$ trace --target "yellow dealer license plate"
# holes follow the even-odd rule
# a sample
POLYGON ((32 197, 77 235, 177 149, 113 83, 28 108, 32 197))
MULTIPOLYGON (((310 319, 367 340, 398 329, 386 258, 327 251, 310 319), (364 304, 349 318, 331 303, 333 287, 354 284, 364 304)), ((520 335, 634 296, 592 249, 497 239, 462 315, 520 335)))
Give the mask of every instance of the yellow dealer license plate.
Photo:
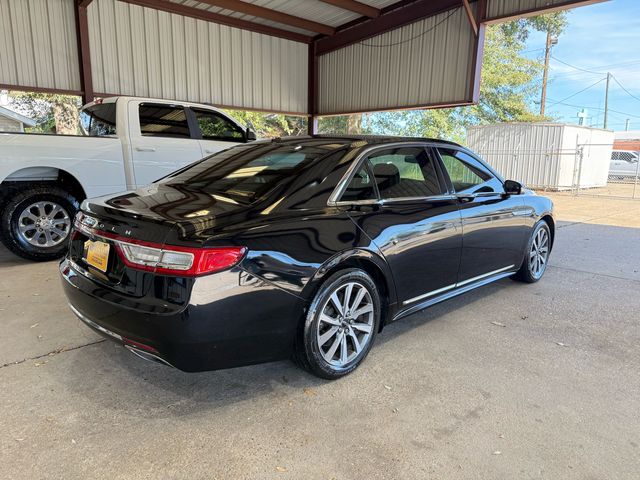
POLYGON ((87 240, 84 245, 85 249, 86 262, 92 266, 103 272, 106 272, 108 263, 109 255, 110 245, 104 242, 98 241, 87 240))

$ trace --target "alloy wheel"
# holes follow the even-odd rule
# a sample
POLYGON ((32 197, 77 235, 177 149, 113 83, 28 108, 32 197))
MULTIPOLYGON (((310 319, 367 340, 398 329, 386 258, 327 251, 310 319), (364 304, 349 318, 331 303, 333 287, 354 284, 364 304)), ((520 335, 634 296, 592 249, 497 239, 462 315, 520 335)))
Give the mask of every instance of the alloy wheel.
POLYGON ((343 367, 352 362, 365 350, 372 337, 374 322, 374 304, 370 293, 364 285, 358 282, 350 282, 336 287, 322 307, 317 327, 316 340, 322 356, 327 363, 335 367, 343 367))
POLYGON ((539 279, 543 274, 546 268, 549 252, 549 234, 545 228, 539 228, 534 237, 529 254, 529 266, 531 273, 534 278, 539 279))
POLYGON ((41 201, 32 204, 23 210, 18 219, 18 230, 21 237, 27 242, 35 247, 44 248, 54 247, 62 243, 67 237, 69 233, 71 225, 71 220, 67 211, 57 203, 49 201, 41 201))

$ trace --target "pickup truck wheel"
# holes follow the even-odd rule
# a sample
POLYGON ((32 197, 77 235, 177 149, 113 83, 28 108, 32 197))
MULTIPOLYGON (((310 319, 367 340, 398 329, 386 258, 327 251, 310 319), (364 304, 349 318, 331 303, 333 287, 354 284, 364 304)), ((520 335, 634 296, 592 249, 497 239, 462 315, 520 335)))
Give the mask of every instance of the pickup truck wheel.
POLYGON ((79 206, 79 202, 75 197, 59 187, 53 186, 41 186, 29 188, 17 194, 6 203, 0 215, 0 238, 7 248, 16 254, 24 258, 37 261, 45 261, 60 258, 66 251, 68 243, 67 241, 75 213, 79 206))

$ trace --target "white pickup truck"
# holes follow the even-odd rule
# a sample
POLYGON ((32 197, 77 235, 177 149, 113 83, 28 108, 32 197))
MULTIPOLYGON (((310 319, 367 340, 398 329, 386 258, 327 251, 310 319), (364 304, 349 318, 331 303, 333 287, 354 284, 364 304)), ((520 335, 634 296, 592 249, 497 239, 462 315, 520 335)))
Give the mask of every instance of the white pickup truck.
POLYGON ((80 119, 82 135, 74 136, 30 134, 0 133, 0 240, 14 253, 31 260, 48 260, 62 256, 66 247, 66 242, 76 209, 84 199, 136 188, 150 183, 192 162, 233 145, 255 140, 255 134, 224 113, 208 105, 152 99, 128 97, 112 97, 86 104, 81 110, 80 119))

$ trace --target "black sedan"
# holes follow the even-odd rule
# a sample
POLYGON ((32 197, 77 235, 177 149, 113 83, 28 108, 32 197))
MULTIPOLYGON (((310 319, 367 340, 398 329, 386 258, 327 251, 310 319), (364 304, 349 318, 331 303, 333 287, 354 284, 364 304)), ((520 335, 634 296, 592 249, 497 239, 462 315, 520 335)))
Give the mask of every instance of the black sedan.
POLYGON ((85 201, 74 222, 69 251, 59 268, 72 311, 87 325, 139 355, 189 371, 218 369, 294 357, 303 367, 324 378, 336 378, 351 372, 363 361, 384 325, 431 305, 508 276, 526 282, 537 282, 545 272, 555 233, 551 201, 523 188, 518 182, 506 180, 470 151, 454 143, 425 139, 314 136, 264 141, 234 147, 206 158, 147 187, 117 195, 85 201))

